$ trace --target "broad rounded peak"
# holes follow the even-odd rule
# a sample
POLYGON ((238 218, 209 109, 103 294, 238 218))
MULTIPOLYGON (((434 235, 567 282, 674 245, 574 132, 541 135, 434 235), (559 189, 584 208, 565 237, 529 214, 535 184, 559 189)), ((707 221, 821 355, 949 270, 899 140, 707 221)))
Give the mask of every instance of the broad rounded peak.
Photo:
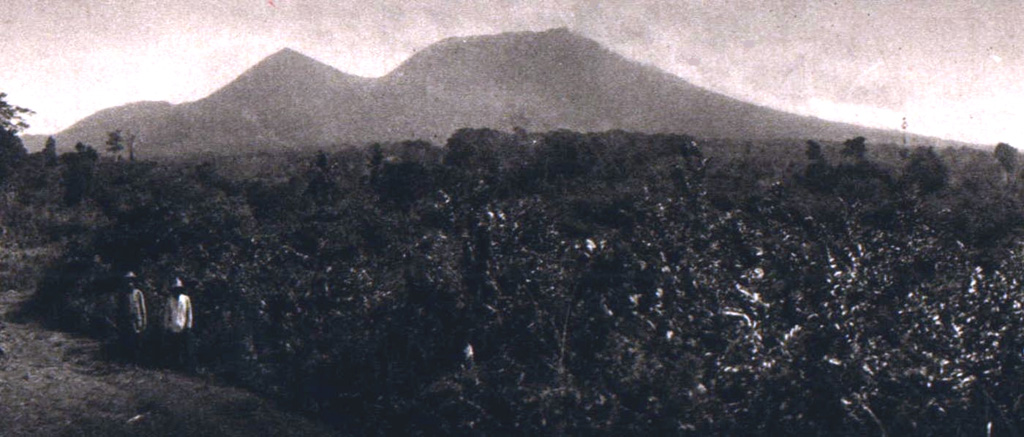
POLYGON ((514 31, 495 34, 453 37, 446 38, 438 42, 427 48, 428 51, 431 47, 440 48, 447 46, 480 43, 495 43, 520 41, 525 42, 543 40, 579 41, 596 44, 596 42, 573 31, 566 27, 560 27, 537 31, 514 31))
POLYGON ((543 63, 567 57, 594 59, 612 54, 596 41, 580 35, 566 27, 560 27, 539 31, 518 31, 489 35, 450 37, 429 46, 415 54, 388 75, 392 78, 426 75, 434 75, 442 71, 450 72, 467 69, 464 73, 469 74, 483 69, 490 70, 501 64, 507 67, 517 66, 523 68, 538 62, 543 63))
POLYGON ((543 37, 558 38, 568 38, 590 40, 567 27, 557 27, 533 33, 543 37))

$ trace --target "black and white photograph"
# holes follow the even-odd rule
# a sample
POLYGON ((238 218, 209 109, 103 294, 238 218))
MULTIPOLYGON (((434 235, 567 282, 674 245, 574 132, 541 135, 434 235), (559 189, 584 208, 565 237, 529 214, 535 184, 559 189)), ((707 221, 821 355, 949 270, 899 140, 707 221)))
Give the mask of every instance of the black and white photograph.
POLYGON ((0 0, 0 436, 162 436, 727 435, 792 436, 1024 435, 1024 158, 1024 3, 1008 0, 838 0, 0 0))

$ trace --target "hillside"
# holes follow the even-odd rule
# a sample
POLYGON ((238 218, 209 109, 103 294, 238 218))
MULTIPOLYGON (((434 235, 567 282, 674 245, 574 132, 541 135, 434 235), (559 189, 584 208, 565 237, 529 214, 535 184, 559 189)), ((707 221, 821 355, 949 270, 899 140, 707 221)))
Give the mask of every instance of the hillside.
MULTIPOLYGON (((140 153, 153 155, 193 151, 231 152, 274 149, 323 147, 340 144, 420 138, 440 142, 455 130, 464 127, 488 127, 508 130, 516 126, 537 131, 565 128, 580 131, 628 130, 655 133, 684 133, 701 137, 758 140, 805 138, 836 140, 862 135, 876 141, 897 141, 898 134, 790 114, 743 102, 696 86, 663 71, 628 60, 593 41, 561 28, 542 32, 523 32, 442 40, 416 54, 385 77, 370 79, 349 75, 287 48, 263 60, 229 84, 204 99, 179 105, 160 103, 132 104, 96 113, 57 135, 60 148, 68 149, 77 141, 101 145, 110 129, 131 129, 141 135, 140 153)), ((30 149, 41 146, 39 138, 31 138, 30 149)))
MULTIPOLYGON (((102 110, 76 123, 58 134, 54 135, 61 150, 72 150, 75 143, 80 141, 98 147, 102 147, 107 139, 107 133, 115 129, 130 130, 134 132, 144 132, 149 135, 162 130, 170 117, 176 111, 176 106, 167 102, 137 102, 129 104, 102 110)), ((28 151, 41 150, 47 137, 46 135, 27 135, 22 138, 28 151)))
POLYGON ((686 133, 706 138, 763 139, 804 138, 843 139, 865 132, 865 128, 826 122, 781 112, 739 101, 698 87, 662 71, 630 61, 592 41, 564 29, 556 29, 545 32, 504 34, 493 36, 448 39, 434 45, 414 56, 381 81, 399 98, 420 97, 406 104, 405 108, 428 107, 430 111, 421 111, 416 128, 422 131, 440 123, 451 131, 459 127, 487 126, 509 130, 516 125, 532 130, 568 129, 580 131, 601 131, 617 129, 655 133, 660 132, 686 133))

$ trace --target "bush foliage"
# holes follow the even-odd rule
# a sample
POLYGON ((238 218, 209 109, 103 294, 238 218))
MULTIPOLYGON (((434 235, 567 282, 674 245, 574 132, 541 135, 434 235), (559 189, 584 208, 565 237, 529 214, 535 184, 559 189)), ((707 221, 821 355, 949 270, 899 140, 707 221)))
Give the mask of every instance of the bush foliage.
MULTIPOLYGON (((999 178, 1006 159, 973 150, 902 150, 894 146, 867 146, 863 137, 837 144, 784 144, 705 142, 677 135, 496 132, 466 129, 455 133, 443 148, 420 142, 377 145, 327 154, 235 157, 216 161, 122 162, 102 159, 85 147, 48 167, 42 157, 21 167, 19 211, 49 211, 43 220, 12 212, 26 234, 63 241, 66 252, 40 283, 32 310, 56 325, 113 340, 118 280, 128 270, 138 273, 149 296, 182 277, 195 307, 195 359, 184 370, 213 374, 285 400, 355 434, 800 434, 979 434, 989 426, 1008 434, 1024 427, 1024 306, 1020 192, 999 178)), ((159 338, 152 337, 143 360, 161 366, 159 338)))

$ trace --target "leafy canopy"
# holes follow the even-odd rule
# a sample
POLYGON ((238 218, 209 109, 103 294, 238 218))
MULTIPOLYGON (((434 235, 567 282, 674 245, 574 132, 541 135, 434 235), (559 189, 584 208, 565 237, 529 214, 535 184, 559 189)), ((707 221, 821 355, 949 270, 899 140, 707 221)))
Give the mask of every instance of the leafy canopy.
POLYGON ((24 116, 35 114, 34 112, 26 108, 10 104, 6 100, 7 94, 0 91, 0 129, 10 132, 16 133, 28 128, 30 126, 24 121, 24 116))

